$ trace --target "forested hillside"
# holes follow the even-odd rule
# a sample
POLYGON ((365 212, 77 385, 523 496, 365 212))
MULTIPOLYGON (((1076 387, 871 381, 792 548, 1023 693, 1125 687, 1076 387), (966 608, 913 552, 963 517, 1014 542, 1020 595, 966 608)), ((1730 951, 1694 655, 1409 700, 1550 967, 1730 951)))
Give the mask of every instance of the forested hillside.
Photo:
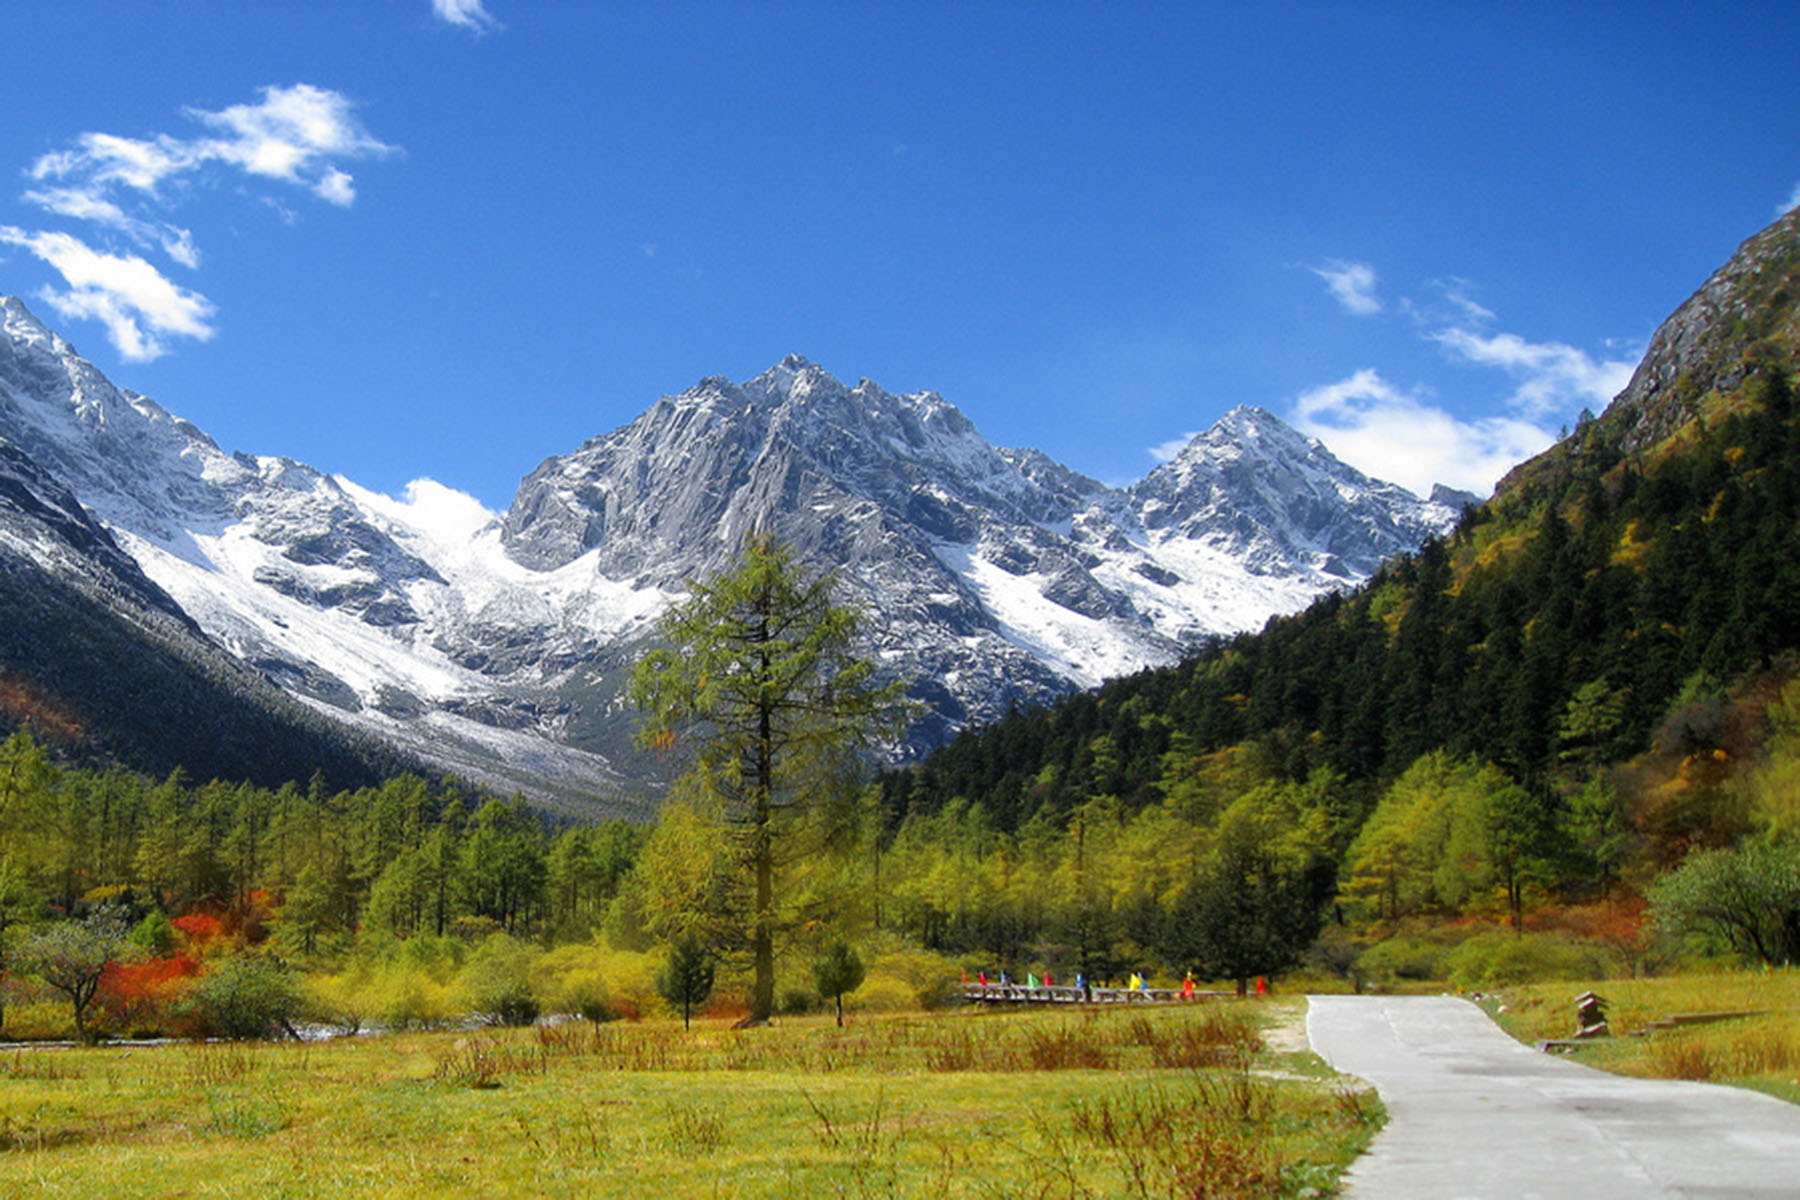
POLYGON ((1800 227, 1791 213, 1735 258, 1729 324, 1696 329, 1689 310, 1714 292, 1712 284, 1671 320, 1630 389, 1601 419, 1586 419, 1563 443, 1509 475, 1493 501, 1468 511, 1454 534, 1394 560, 1353 597, 1332 596, 1255 634, 1225 640, 1174 668, 1144 672, 1044 711, 1017 713, 944 749, 917 770, 888 777, 887 797, 896 815, 961 798, 982 803, 1002 827, 1013 828, 1040 810, 1062 814, 1083 797, 1109 793, 1137 806, 1152 800, 1167 751, 1204 752, 1254 740, 1291 779, 1324 765, 1355 781, 1391 778, 1425 751, 1440 748, 1493 760, 1532 786, 1545 787, 1570 756, 1613 762, 1645 749, 1678 696, 1719 696, 1800 645, 1800 557, 1792 532, 1800 497, 1793 389, 1800 306, 1800 227), (1679 338, 1687 352, 1673 375, 1666 351, 1679 338))
POLYGON ((510 802, 401 774, 376 787, 332 792, 317 775, 309 785, 198 784, 179 770, 158 781, 123 770, 62 769, 25 733, 0 743, 0 929, 11 915, 5 905, 72 913, 110 904, 176 915, 202 913, 255 941, 279 925, 291 952, 309 954, 341 943, 359 930, 387 938, 497 930, 541 939, 584 940, 600 926, 643 839, 644 829, 621 820, 561 827, 521 801, 510 802))
MULTIPOLYGON (((1018 712, 883 780, 882 801, 898 846, 938 842, 1008 847, 1042 880, 1084 876, 1098 903, 1016 902, 985 910, 948 888, 918 899, 913 919, 929 940, 1032 946, 1083 911, 1106 911, 1113 944, 1178 952, 1209 887, 1230 898, 1241 924, 1260 890, 1335 902, 1338 918, 1395 919, 1411 913, 1522 915, 1531 904, 1597 901, 1623 877, 1639 885, 1695 847, 1727 845, 1774 820, 1755 782, 1782 750, 1770 708, 1800 668, 1800 428, 1794 395, 1800 345, 1800 218, 1792 213, 1753 240, 1662 328, 1627 393, 1544 455, 1514 471, 1490 503, 1467 510, 1454 533, 1390 562, 1364 587, 1205 650, 1177 667, 1144 672, 1045 710, 1018 712)), ((1220 968, 1228 955, 1216 944, 1186 950, 1220 968)))
POLYGON ((0 735, 24 729, 70 761, 129 764, 160 775, 180 766, 200 776, 250 780, 271 786, 320 771, 335 787, 373 783, 409 768, 411 760, 380 743, 334 726, 206 638, 168 594, 154 584, 74 496, 6 438, 0 435, 0 735))

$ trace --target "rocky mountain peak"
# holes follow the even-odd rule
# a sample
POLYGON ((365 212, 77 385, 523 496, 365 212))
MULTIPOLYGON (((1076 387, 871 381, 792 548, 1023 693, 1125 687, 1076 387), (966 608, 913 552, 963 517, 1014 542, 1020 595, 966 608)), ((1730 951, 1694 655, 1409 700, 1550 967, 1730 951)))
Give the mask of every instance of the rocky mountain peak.
POLYGON ((1111 490, 1034 451, 995 448, 957 407, 935 392, 892 393, 867 377, 850 386, 796 354, 743 383, 712 376, 530 473, 497 527, 460 518, 456 537, 418 503, 378 496, 291 459, 225 454, 203 434, 144 398, 117 389, 15 301, 4 306, 9 335, 0 345, 0 436, 67 490, 217 646, 342 720, 513 788, 548 772, 588 792, 628 741, 630 722, 618 709, 619 684, 661 610, 689 583, 728 566, 750 530, 768 531, 841 580, 844 599, 868 613, 868 653, 911 688, 929 713, 907 742, 920 751, 959 727, 1176 657, 1191 639, 1248 628, 1356 578, 1370 557, 1412 547, 1431 527, 1418 501, 1360 478, 1263 410, 1237 409, 1133 490, 1111 490))
POLYGON ((1499 483, 1495 495, 1498 502, 1529 491, 1534 483, 1564 469, 1569 459, 1602 445, 1615 458, 1631 459, 1648 453, 1693 421, 1706 417, 1701 404, 1709 394, 1734 394, 1749 377, 1800 359, 1800 208, 1788 212, 1749 239, 1658 327, 1630 381, 1596 421, 1585 422, 1550 450, 1514 468, 1499 483))
POLYGON ((1748 369, 1762 356, 1744 351, 1761 340, 1773 343, 1768 349, 1790 354, 1800 349, 1800 330, 1794 319, 1794 299, 1800 296, 1800 209, 1792 210, 1752 237, 1658 328, 1629 384, 1608 407, 1606 417, 1631 424, 1623 448, 1629 454, 1662 439, 1693 415, 1688 403, 1709 390, 1730 390, 1739 380, 1723 376, 1748 369))

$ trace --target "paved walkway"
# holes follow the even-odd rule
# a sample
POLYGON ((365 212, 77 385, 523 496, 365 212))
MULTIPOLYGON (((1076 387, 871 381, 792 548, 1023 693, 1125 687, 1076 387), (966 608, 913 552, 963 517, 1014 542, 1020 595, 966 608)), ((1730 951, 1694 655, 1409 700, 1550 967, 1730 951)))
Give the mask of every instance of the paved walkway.
POLYGON ((1344 1196, 1357 1200, 1608 1200, 1614 1197, 1800 1197, 1800 1109, 1760 1094, 1715 1085, 1627 1079, 1536 1051, 1511 1039, 1471 1002, 1449 997, 1322 996, 1310 998, 1307 1032, 1314 1049, 1338 1070, 1359 1076, 1377 1087, 1389 1112, 1389 1124, 1347 1175, 1344 1196))

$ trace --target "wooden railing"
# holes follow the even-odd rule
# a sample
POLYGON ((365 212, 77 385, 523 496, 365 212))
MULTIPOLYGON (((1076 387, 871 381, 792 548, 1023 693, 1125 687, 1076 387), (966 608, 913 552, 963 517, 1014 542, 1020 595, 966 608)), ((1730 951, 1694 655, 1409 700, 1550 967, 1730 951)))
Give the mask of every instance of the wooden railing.
POLYGON ((1230 992, 1197 989, 1186 993, 1181 989, 1142 989, 1103 987, 1079 988, 1061 985, 1032 987, 1015 983, 961 984, 956 993, 964 1002, 980 1004, 1086 1004, 1179 1003, 1218 999, 1230 996, 1230 992))

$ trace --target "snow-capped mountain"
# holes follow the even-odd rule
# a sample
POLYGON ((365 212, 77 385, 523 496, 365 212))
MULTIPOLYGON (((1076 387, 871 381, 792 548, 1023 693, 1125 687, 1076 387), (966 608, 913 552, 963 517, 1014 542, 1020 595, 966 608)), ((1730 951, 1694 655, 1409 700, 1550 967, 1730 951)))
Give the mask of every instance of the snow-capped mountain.
POLYGON ((250 779, 270 786, 319 773, 340 787, 366 784, 419 764, 318 715, 210 641, 172 598, 153 582, 70 492, 6 437, 0 437, 0 714, 6 725, 26 724, 45 737, 159 774, 181 768, 200 778, 250 779))
POLYGON ((850 388, 798 356, 741 385, 712 377, 529 474, 505 515, 429 481, 391 499, 287 459, 224 453, 202 432, 139 395, 116 388, 14 299, 0 298, 0 437, 75 496, 149 579, 212 641, 322 712, 487 783, 549 795, 613 795, 642 769, 627 753, 631 720, 618 699, 631 662, 685 582, 723 567, 752 528, 773 532, 811 562, 837 570, 845 598, 864 605, 872 650, 929 708, 907 745, 920 750, 962 725, 1172 658, 1201 637, 1244 630, 1366 576, 1384 555, 1411 548, 1455 519, 1454 508, 1366 478, 1262 410, 1239 408, 1131 489, 1110 489, 1031 451, 994 448, 957 409, 932 392, 897 396, 866 380, 850 388))

